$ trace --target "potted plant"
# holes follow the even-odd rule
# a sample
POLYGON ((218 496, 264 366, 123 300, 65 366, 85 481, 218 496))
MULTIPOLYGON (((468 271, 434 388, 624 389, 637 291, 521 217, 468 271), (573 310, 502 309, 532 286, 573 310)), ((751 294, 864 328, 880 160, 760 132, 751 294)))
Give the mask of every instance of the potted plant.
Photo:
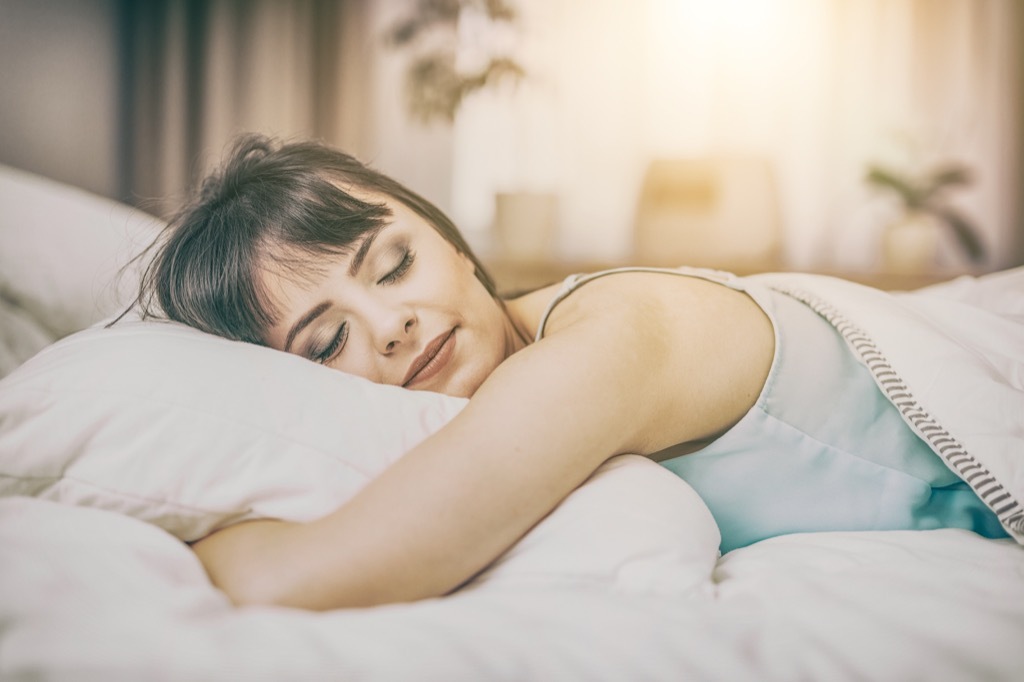
POLYGON ((883 254, 888 269, 901 272, 923 272, 934 267, 941 230, 950 230, 957 243, 972 264, 982 263, 985 258, 985 250, 974 225, 948 202, 948 194, 953 188, 968 186, 973 179, 970 169, 960 163, 950 162, 941 164, 918 176, 907 173, 901 173, 880 164, 869 165, 865 180, 870 185, 897 198, 903 209, 901 218, 888 226, 883 236, 883 254))
POLYGON ((517 12, 506 0, 415 0, 411 13, 394 24, 388 32, 387 41, 392 47, 413 51, 406 73, 407 98, 410 114, 424 122, 438 120, 451 123, 464 99, 470 94, 503 79, 520 79, 525 71, 514 58, 495 50, 475 61, 483 63, 468 68, 458 60, 458 43, 459 23, 471 13, 481 26, 510 25, 517 19, 517 12))

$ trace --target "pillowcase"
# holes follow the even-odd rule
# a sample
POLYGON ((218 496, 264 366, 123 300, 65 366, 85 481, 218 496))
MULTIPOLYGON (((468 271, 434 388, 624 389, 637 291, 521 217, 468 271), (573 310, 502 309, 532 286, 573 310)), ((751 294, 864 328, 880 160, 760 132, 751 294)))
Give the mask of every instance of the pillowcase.
MULTIPOLYGON (((182 540, 193 541, 234 522, 260 517, 308 521, 332 512, 392 462, 459 413, 467 400, 369 382, 279 351, 218 338, 172 322, 122 321, 112 328, 94 327, 47 347, 0 382, 0 495, 32 497, 124 514, 161 527, 182 540)), ((681 594, 706 583, 717 558, 720 535, 708 508, 688 484, 646 457, 627 455, 613 458, 469 586, 573 585, 625 592, 681 594)))
POLYGON ((71 335, 41 351, 0 382, 0 495, 26 495, 120 512, 160 526, 185 541, 193 541, 224 525, 252 518, 315 519, 335 509, 392 462, 461 411, 465 399, 375 384, 279 351, 215 337, 170 321, 122 321, 109 329, 99 326, 71 335))

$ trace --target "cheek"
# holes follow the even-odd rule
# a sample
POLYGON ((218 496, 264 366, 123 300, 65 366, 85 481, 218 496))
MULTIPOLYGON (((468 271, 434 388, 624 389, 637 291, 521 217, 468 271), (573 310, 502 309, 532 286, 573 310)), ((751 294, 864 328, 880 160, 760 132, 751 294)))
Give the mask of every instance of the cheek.
POLYGON ((463 258, 455 256, 442 261, 443 265, 439 269, 432 271, 425 268, 421 271, 421 275, 413 285, 419 294, 436 302, 443 302, 461 309, 467 306, 476 306, 481 299, 481 294, 490 297, 474 274, 472 267, 467 268, 463 258))
POLYGON ((359 335, 355 338, 350 337, 343 352, 329 364, 330 368, 352 375, 367 379, 376 383, 382 383, 383 379, 380 367, 375 363, 370 344, 359 335))
POLYGON ((463 289, 459 296, 459 307, 467 321, 474 323, 491 343, 497 343, 503 337, 505 317, 502 309, 482 284, 474 278, 470 281, 466 281, 462 285, 463 289))

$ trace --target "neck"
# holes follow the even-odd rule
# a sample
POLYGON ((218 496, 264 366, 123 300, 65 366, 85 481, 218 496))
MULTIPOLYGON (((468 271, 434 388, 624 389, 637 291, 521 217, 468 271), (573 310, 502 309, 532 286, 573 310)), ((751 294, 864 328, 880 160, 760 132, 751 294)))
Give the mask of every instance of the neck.
POLYGON ((506 358, 533 342, 533 336, 530 332, 523 318, 514 301, 507 301, 501 300, 501 304, 505 314, 505 354, 506 358))
POLYGON ((543 312, 561 285, 557 283, 531 292, 515 298, 501 301, 507 318, 506 333, 506 357, 532 343, 534 339, 543 312))

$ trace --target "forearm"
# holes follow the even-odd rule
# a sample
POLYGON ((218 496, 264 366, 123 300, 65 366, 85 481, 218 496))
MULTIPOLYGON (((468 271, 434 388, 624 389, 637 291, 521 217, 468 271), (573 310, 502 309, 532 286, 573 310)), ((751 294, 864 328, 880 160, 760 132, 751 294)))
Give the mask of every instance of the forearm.
POLYGON ((393 569, 393 564, 371 549, 374 566, 365 561, 367 551, 354 547, 350 538, 342 537, 333 543, 328 535, 341 535, 322 524, 299 524, 261 521, 241 524, 211 536, 193 546, 213 582, 237 605, 274 605, 318 610, 333 608, 362 607, 429 597, 447 591, 428 580, 424 572, 411 575, 396 575, 396 570, 381 570, 381 566, 393 569))
POLYGON ((194 545, 213 582, 237 604, 273 604, 314 609, 357 607, 435 597, 452 591, 486 566, 527 531, 587 476, 592 466, 566 467, 564 476, 552 476, 529 464, 529 457, 514 457, 502 451, 474 456, 451 451, 446 438, 411 452, 338 510, 317 521, 306 523, 263 521, 244 523, 225 529, 194 545))
POLYGON ((334 523, 316 522, 312 524, 269 522, 263 521, 240 524, 210 536, 196 544, 193 549, 203 563, 213 583, 237 605, 275 605, 311 609, 362 607, 401 601, 409 601, 442 594, 453 589, 436 576, 457 573, 458 567, 444 571, 431 557, 401 557, 402 552, 381 546, 359 547, 351 536, 339 531, 336 514, 331 516, 334 523), (415 571, 415 565, 423 566, 423 570, 415 571))
POLYGON ((361 607, 441 596, 453 590, 482 569, 517 538, 502 539, 529 529, 514 529, 507 537, 498 532, 486 537, 469 535, 450 539, 444 537, 458 532, 465 524, 456 524, 446 532, 440 528, 450 523, 441 515, 421 515, 413 520, 409 514, 367 521, 362 512, 372 511, 348 506, 313 524, 261 521, 239 524, 204 539, 193 546, 213 582, 237 605, 277 605, 311 609, 361 607))

